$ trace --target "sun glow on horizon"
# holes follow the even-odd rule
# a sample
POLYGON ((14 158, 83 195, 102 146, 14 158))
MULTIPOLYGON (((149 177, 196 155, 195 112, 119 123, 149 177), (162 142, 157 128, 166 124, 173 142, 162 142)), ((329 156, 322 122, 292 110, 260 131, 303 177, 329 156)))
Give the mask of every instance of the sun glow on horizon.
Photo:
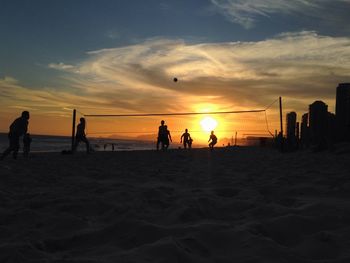
POLYGON ((217 127, 218 123, 214 118, 210 117, 207 117, 203 118, 200 122, 201 126, 203 130, 204 131, 209 132, 213 130, 217 127))

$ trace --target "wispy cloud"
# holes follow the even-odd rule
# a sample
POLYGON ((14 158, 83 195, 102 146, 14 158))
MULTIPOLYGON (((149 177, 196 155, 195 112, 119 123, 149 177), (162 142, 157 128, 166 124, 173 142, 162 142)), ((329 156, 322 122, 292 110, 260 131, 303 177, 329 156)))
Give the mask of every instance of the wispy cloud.
POLYGON ((274 14, 301 14, 321 18, 325 15, 329 16, 329 11, 326 7, 330 4, 337 4, 341 3, 350 4, 350 0, 317 0, 319 1, 311 0, 266 0, 262 1, 260 0, 211 0, 211 2, 217 9, 220 12, 233 22, 241 25, 246 28, 250 28, 254 26, 259 17, 268 17, 274 14))
MULTIPOLYGON (((155 94, 160 94, 169 103, 182 97, 204 99, 204 96, 212 96, 231 105, 237 102, 261 105, 269 101, 269 98, 283 95, 302 100, 312 100, 317 95, 323 99, 330 99, 334 97, 334 88, 337 82, 348 81, 350 72, 350 38, 340 38, 321 36, 314 32, 306 31, 295 33, 285 33, 271 39, 255 42, 210 43, 200 44, 187 44, 181 40, 153 39, 140 44, 121 48, 99 50, 90 53, 90 58, 82 63, 79 70, 82 77, 79 85, 96 94, 119 94, 122 98, 128 94, 140 94, 134 98, 141 97, 145 99, 145 104, 135 104, 141 107, 147 108, 147 99, 155 94), (174 75, 180 80, 177 84, 171 81, 174 75), (106 86, 101 90, 100 85, 106 86)), ((133 96, 127 96, 130 102, 133 96)))
POLYGON ((65 64, 61 62, 59 63, 50 63, 48 66, 49 68, 58 70, 69 71, 74 69, 75 67, 73 65, 65 64))

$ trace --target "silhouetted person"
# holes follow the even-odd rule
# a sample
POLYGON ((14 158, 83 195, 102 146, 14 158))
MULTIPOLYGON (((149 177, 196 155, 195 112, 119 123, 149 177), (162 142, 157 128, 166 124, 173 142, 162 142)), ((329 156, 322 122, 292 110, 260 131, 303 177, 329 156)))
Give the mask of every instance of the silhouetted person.
POLYGON ((85 131, 86 121, 85 123, 85 118, 80 118, 80 122, 77 126, 77 130, 76 134, 75 143, 74 147, 73 152, 75 152, 78 146, 81 141, 85 143, 86 145, 86 152, 89 153, 90 151, 90 146, 89 142, 86 137, 85 131))
POLYGON ((190 134, 188 133, 188 129, 185 129, 185 133, 182 134, 180 141, 181 144, 182 142, 184 147, 186 150, 187 146, 190 148, 191 148, 191 144, 193 143, 190 143, 190 140, 192 140, 190 134))
POLYGON ((213 150, 214 145, 217 143, 217 138, 215 134, 214 136, 214 131, 211 131, 211 134, 209 138, 208 142, 210 142, 209 144, 210 150, 213 150))
POLYGON ((172 143, 172 140, 170 132, 167 128, 167 125, 163 126, 165 127, 166 137, 163 138, 162 145, 163 145, 162 149, 164 150, 168 149, 168 148, 170 144, 171 141, 172 143))
POLYGON ((28 157, 30 152, 30 147, 32 140, 32 139, 29 133, 26 133, 23 137, 23 155, 24 157, 28 157))
POLYGON ((159 150, 159 144, 161 144, 162 148, 163 150, 164 148, 164 141, 166 141, 167 135, 167 127, 164 125, 165 123, 164 119, 163 121, 162 119, 161 124, 159 127, 157 141, 157 150, 159 150))
POLYGON ((0 158, 0 160, 4 159, 7 155, 13 152, 13 158, 16 160, 19 149, 19 138, 27 132, 28 126, 28 121, 30 117, 29 112, 27 111, 23 111, 21 117, 17 118, 11 125, 10 124, 8 136, 9 142, 9 147, 5 150, 0 158))
POLYGON ((112 151, 116 150, 115 149, 115 146, 113 142, 112 144, 112 151))

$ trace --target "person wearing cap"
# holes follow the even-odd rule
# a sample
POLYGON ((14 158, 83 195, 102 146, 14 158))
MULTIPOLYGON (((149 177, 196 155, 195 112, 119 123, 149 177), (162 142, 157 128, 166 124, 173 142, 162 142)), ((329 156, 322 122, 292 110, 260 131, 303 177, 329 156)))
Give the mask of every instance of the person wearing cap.
POLYGON ((8 138, 9 140, 9 146, 3 153, 0 158, 0 160, 3 160, 6 156, 12 152, 13 152, 13 158, 17 160, 17 155, 20 147, 19 142, 20 137, 27 133, 28 127, 28 121, 30 117, 30 116, 28 111, 23 111, 20 117, 19 117, 13 121, 9 128, 8 138))

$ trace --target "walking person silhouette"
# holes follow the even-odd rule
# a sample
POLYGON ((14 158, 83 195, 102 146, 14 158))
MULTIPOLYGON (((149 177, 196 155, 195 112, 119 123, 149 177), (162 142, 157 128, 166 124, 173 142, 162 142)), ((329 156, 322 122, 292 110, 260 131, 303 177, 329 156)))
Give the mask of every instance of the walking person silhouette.
POLYGON ((9 128, 8 138, 9 140, 9 146, 3 153, 0 158, 0 160, 3 160, 6 156, 12 152, 13 152, 13 158, 17 160, 17 156, 19 149, 20 145, 19 144, 19 138, 23 135, 27 133, 28 125, 28 121, 30 117, 30 115, 28 111, 23 111, 21 115, 21 117, 19 117, 13 121, 9 128))
POLYGON ((214 136, 214 131, 211 131, 211 134, 209 138, 208 142, 210 142, 209 144, 210 150, 213 150, 214 146, 217 142, 217 138, 215 134, 214 136))
POLYGON ((77 130, 76 134, 75 143, 74 145, 73 152, 76 152, 76 150, 80 142, 84 142, 86 145, 86 152, 89 153, 90 153, 90 145, 88 140, 86 137, 85 131, 86 123, 85 118, 80 118, 80 122, 77 126, 77 130))

